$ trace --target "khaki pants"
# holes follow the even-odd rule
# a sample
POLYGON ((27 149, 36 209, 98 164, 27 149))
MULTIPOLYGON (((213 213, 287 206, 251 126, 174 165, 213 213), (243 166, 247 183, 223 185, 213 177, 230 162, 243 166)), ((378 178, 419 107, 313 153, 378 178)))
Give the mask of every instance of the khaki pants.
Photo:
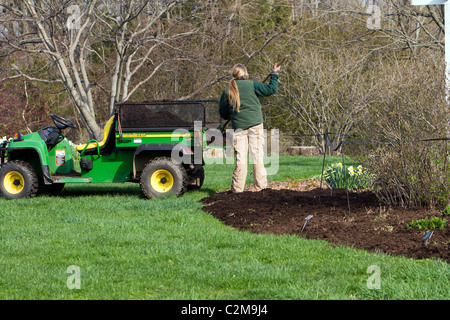
POLYGON ((233 173, 231 191, 234 192, 243 192, 246 180, 247 172, 247 163, 248 155, 249 153, 252 159, 253 169, 254 185, 257 192, 267 187, 267 179, 266 172, 263 161, 263 153, 264 133, 263 124, 261 124, 251 127, 245 130, 235 130, 233 138, 234 148, 236 152, 236 167, 233 173))

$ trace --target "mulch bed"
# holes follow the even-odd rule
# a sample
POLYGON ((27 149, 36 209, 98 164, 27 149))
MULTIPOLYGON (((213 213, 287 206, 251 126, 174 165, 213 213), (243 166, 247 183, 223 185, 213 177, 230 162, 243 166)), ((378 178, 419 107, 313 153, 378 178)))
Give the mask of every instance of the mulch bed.
POLYGON ((433 234, 426 246, 423 237, 426 230, 412 229, 406 229, 406 225, 413 220, 419 220, 428 217, 442 216, 439 210, 427 210, 423 208, 413 209, 407 209, 400 207, 386 206, 380 203, 375 195, 370 192, 349 192, 349 202, 345 189, 335 189, 331 195, 330 190, 316 187, 310 187, 288 189, 293 184, 281 186, 277 184, 258 192, 247 191, 237 194, 227 191, 219 192, 201 200, 204 205, 203 210, 209 213, 227 225, 240 230, 247 230, 254 233, 293 234, 310 239, 319 239, 328 241, 331 245, 343 245, 372 252, 382 252, 393 255, 405 256, 416 259, 438 258, 450 263, 450 230, 449 222, 444 230, 432 230, 433 234), (307 223, 303 231, 305 219, 309 215, 313 216, 307 223))

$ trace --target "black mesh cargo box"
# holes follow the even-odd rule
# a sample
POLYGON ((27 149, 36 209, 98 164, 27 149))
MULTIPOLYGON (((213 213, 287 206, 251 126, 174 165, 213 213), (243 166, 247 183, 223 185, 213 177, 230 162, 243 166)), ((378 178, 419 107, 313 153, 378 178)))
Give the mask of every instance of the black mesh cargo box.
POLYGON ((132 103, 130 102, 117 104, 116 108, 119 114, 119 123, 122 130, 126 132, 137 131, 172 131, 176 129, 183 129, 192 130, 196 121, 201 122, 201 126, 205 128, 206 120, 206 108, 205 101, 147 101, 140 103, 132 103))

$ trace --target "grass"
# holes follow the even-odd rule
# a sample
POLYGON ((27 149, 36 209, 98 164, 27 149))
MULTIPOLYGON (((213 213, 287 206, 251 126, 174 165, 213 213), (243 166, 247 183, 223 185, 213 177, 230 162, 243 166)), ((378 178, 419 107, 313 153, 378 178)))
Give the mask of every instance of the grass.
MULTIPOLYGON (((10 201, 0 198, 0 242, 2 250, 0 257, 0 299, 251 299, 449 299, 449 264, 436 259, 418 260, 366 252, 343 246, 333 248, 323 241, 309 240, 293 235, 262 235, 238 231, 221 223, 212 216, 201 211, 200 199, 220 190, 229 188, 233 165, 208 164, 205 169, 206 175, 204 187, 199 191, 186 193, 183 197, 147 200, 141 197, 138 185, 126 184, 67 185, 60 196, 38 196, 34 198, 10 201), (381 289, 368 289, 367 282, 370 276, 367 271, 373 264, 380 268, 381 289), (66 284, 71 274, 66 270, 71 265, 79 266, 81 284, 79 289, 70 290, 66 284)), ((279 172, 268 179, 280 181, 295 178, 305 178, 321 174, 322 158, 281 156, 279 172)), ((340 162, 340 158, 329 157, 327 163, 340 162)))

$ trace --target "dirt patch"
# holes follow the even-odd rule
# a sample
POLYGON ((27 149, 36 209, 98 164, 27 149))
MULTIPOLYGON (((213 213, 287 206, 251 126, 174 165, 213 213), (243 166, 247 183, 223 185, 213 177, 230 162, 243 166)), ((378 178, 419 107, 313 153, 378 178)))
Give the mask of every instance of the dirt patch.
POLYGON ((275 183, 268 188, 258 192, 247 191, 237 194, 226 191, 217 193, 201 200, 204 205, 203 210, 210 213, 224 223, 239 230, 248 230, 255 233, 288 234, 293 234, 310 239, 320 239, 328 241, 333 245, 344 245, 373 252, 383 252, 388 254, 404 256, 417 259, 422 259, 435 257, 450 263, 450 228, 448 224, 444 230, 432 230, 433 234, 426 246, 423 237, 426 230, 406 229, 406 225, 413 220, 419 220, 428 217, 441 216, 440 210, 408 209, 397 207, 383 206, 372 192, 349 192, 349 199, 345 189, 330 190, 318 188, 319 182, 306 180, 297 182, 275 183), (303 231, 305 218, 310 215, 314 216, 307 223, 303 231))

